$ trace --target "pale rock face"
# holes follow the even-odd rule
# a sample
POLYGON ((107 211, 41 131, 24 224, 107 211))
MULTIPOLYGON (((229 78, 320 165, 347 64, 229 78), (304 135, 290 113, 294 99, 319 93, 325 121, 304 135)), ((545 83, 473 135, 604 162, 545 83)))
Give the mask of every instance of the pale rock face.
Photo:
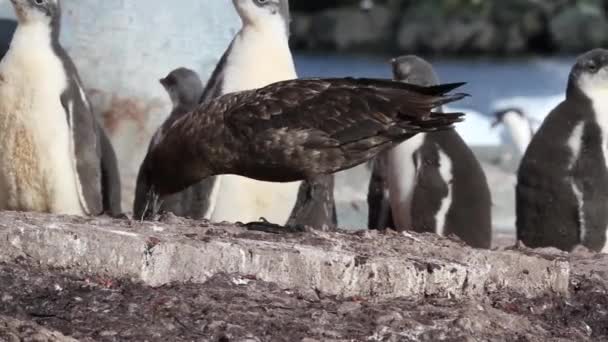
POLYGON ((16 31, 9 51, 0 64, 0 142, 0 209, 38 211, 62 214, 84 215, 87 211, 81 198, 73 154, 73 143, 65 111, 60 100, 60 96, 67 86, 67 81, 61 60, 52 51, 49 25, 43 20, 36 20, 29 18, 25 24, 21 24, 16 31))

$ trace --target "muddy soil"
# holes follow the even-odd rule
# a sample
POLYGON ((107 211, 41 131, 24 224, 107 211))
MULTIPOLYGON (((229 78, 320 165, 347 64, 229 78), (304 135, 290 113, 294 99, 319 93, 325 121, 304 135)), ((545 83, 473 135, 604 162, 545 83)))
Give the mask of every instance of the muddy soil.
POLYGON ((75 276, 69 271, 38 266, 25 259, 12 263, 0 263, 0 314, 45 328, 82 341, 346 341, 608 341, 608 293, 605 257, 586 256, 572 261, 575 268, 571 279, 569 299, 553 295, 531 299, 505 293, 500 293, 478 300, 457 300, 430 298, 416 301, 406 300, 373 300, 365 298, 343 298, 327 297, 315 292, 304 293, 256 280, 253 276, 219 275, 203 284, 176 284, 153 288, 125 280, 101 278, 94 276, 75 276))

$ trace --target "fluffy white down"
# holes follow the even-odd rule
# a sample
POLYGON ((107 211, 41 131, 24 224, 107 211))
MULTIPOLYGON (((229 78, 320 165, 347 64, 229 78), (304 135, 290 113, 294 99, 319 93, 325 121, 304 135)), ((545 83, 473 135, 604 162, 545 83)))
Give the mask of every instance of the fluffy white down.
MULTIPOLYGON (((297 78, 295 68, 285 32, 285 25, 278 15, 252 23, 245 24, 235 39, 233 47, 226 65, 222 94, 262 87, 275 82, 297 78)), ((218 194, 212 200, 212 212, 210 219, 217 222, 225 221, 234 222, 238 221, 245 222, 254 221, 262 217, 274 223, 285 224, 295 204, 299 187, 301 182, 281 183, 271 183, 258 181, 234 175, 223 175, 218 181, 219 191, 213 191, 218 194)))
POLYGON ((0 154, 0 208, 14 210, 40 211, 64 214, 84 215, 84 210, 80 202, 76 171, 74 167, 73 156, 70 152, 71 136, 65 113, 60 101, 61 94, 68 84, 60 59, 52 51, 49 28, 45 23, 35 22, 20 25, 16 31, 8 53, 0 64, 0 154))

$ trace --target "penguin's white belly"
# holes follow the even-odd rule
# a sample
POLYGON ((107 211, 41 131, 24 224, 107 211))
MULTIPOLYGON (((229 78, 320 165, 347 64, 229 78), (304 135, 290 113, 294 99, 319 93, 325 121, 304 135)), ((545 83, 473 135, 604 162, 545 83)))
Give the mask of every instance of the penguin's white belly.
MULTIPOLYGON (((268 24, 262 32, 246 25, 236 37, 224 71, 224 80, 222 88, 222 94, 264 87, 269 84, 280 81, 297 78, 295 68, 282 21, 268 24)), ((212 213, 210 217, 211 221, 246 222, 257 221, 262 217, 273 223, 282 225, 286 223, 296 203, 298 192, 301 182, 279 183, 264 182, 233 175, 223 175, 218 177, 219 189, 215 198, 212 197, 212 213)))
POLYGON ((509 137, 505 140, 512 145, 516 152, 523 156, 532 138, 531 126, 528 120, 524 118, 518 117, 518 114, 507 114, 504 119, 503 118, 509 137))
POLYGON ((438 148, 439 158, 439 173, 442 179, 447 186, 448 190, 447 196, 443 198, 439 209, 435 216, 436 229, 435 233, 442 236, 445 236, 445 227, 449 210, 452 204, 453 192, 453 188, 452 184, 453 178, 453 170, 452 161, 445 152, 438 148))
POLYGON ((424 134, 419 134, 390 150, 387 155, 387 173, 386 177, 389 190, 389 197, 395 225, 400 229, 412 229, 412 214, 411 210, 414 191, 416 184, 417 173, 416 166, 414 162, 414 154, 420 148, 424 141, 424 134))
POLYGON ((273 223, 284 225, 286 223, 296 202, 299 188, 301 182, 279 183, 263 182, 239 176, 231 175, 221 175, 220 186, 221 190, 218 194, 215 200, 215 205, 211 220, 215 222, 220 222, 224 221, 233 222, 247 222, 256 221, 263 217, 273 223))
POLYGON ((60 60, 53 55, 36 61, 31 69, 24 58, 17 54, 5 59, 0 66, 0 209, 24 211, 36 211, 62 214, 83 215, 84 211, 80 202, 74 160, 72 156, 71 137, 66 115, 60 100, 61 91, 67 86, 60 60))

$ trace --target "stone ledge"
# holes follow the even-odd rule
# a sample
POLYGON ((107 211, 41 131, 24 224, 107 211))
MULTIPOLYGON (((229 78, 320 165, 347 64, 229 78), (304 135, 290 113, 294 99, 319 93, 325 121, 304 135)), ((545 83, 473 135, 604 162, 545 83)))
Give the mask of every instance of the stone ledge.
POLYGON ((281 287, 317 291, 324 294, 345 297, 407 298, 417 299, 429 296, 443 298, 479 297, 502 291, 533 297, 549 293, 568 294, 570 265, 564 256, 559 254, 544 255, 507 250, 493 251, 471 249, 458 242, 427 235, 367 232, 352 233, 340 232, 317 232, 272 234, 252 231, 229 225, 209 225, 205 223, 172 218, 162 222, 150 223, 102 218, 60 217, 40 214, 7 212, 0 215, 0 261, 10 261, 20 257, 26 257, 47 266, 69 268, 71 272, 103 274, 113 278, 126 278, 153 286, 159 286, 174 282, 203 283, 217 274, 232 273, 255 276, 259 280, 276 283, 281 287))
POLYGON ((77 340, 67 337, 58 332, 51 331, 33 322, 27 322, 0 315, 0 341, 28 341, 63 342, 77 342, 77 340))

